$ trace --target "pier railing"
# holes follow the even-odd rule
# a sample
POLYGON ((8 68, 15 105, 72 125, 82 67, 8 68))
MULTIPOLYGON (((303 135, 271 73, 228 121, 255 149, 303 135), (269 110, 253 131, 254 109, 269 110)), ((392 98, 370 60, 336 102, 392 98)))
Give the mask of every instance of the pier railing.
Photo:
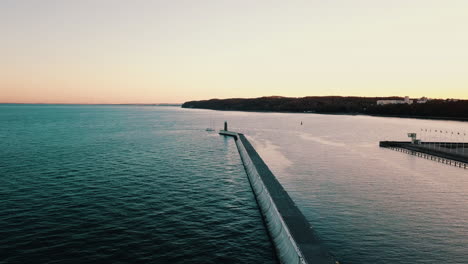
POLYGON ((387 148, 406 153, 412 155, 443 163, 446 164, 466 169, 468 166, 468 156, 466 155, 464 150, 465 146, 468 147, 468 143, 450 142, 422 142, 418 144, 414 144, 410 142, 398 141, 382 141, 379 143, 380 147, 387 148), (457 151, 453 151, 459 148, 463 148, 463 152, 457 151))

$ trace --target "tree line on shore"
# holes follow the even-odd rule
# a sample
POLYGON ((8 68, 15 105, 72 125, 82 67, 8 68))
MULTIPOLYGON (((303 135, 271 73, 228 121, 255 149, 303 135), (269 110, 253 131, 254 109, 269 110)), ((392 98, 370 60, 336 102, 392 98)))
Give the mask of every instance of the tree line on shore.
POLYGON ((198 101, 190 101, 183 104, 182 108, 194 108, 218 110, 257 111, 284 112, 302 112, 336 114, 360 114, 409 117, 444 118, 457 119, 468 119, 468 100, 446 100, 438 99, 430 100, 426 103, 377 105, 377 100, 404 100, 400 97, 352 97, 330 96, 314 96, 298 98, 273 96, 271 97, 266 97, 243 99, 245 98, 219 99, 214 99, 198 101))

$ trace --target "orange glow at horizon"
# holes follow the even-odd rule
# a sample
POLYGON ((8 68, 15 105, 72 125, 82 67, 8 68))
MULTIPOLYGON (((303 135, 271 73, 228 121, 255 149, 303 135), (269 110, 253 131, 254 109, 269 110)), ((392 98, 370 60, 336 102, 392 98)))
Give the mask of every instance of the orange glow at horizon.
POLYGON ((294 97, 321 95, 366 96, 400 96, 468 99, 468 15, 468 2, 459 0, 447 2, 427 0, 381 2, 369 0, 348 1, 338 0, 329 2, 297 1, 293 3, 281 1, 201 1, 196 4, 184 1, 137 1, 131 4, 126 1, 80 1, 74 2, 21 0, 0 2, 0 29, 2 33, 0 55, 0 103, 181 103, 185 101, 215 98, 254 97, 275 95, 294 97))

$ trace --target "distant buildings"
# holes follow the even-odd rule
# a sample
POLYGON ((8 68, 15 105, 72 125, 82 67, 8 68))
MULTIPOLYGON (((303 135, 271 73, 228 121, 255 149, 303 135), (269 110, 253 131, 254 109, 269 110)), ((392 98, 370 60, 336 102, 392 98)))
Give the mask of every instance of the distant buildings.
POLYGON ((424 97, 420 98, 418 101, 417 99, 417 103, 421 104, 422 103, 427 103, 429 99, 427 97, 424 97))
MULTIPOLYGON (((408 95, 403 99, 405 100, 379 100, 377 101, 377 105, 381 105, 398 104, 406 104, 410 105, 414 103, 414 100, 411 100, 408 95)), ((423 103, 427 103, 428 99, 429 98, 423 97, 418 100, 416 100, 416 103, 420 104, 423 103)))
POLYGON ((413 104, 413 100, 409 100, 411 99, 407 96, 403 99, 405 100, 379 100, 377 101, 377 105, 381 105, 396 104, 413 104))

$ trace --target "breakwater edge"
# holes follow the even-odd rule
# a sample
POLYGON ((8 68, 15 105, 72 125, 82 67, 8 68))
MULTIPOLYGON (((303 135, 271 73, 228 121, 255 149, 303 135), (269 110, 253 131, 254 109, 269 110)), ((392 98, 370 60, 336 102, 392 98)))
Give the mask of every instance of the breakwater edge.
MULTIPOLYGON (((220 135, 229 136, 234 138, 246 172, 269 234, 281 263, 339 263, 324 247, 314 233, 310 225, 304 216, 284 189, 247 139, 244 134, 225 130, 221 130, 220 135)), ((227 129, 226 123, 224 128, 227 129)))

